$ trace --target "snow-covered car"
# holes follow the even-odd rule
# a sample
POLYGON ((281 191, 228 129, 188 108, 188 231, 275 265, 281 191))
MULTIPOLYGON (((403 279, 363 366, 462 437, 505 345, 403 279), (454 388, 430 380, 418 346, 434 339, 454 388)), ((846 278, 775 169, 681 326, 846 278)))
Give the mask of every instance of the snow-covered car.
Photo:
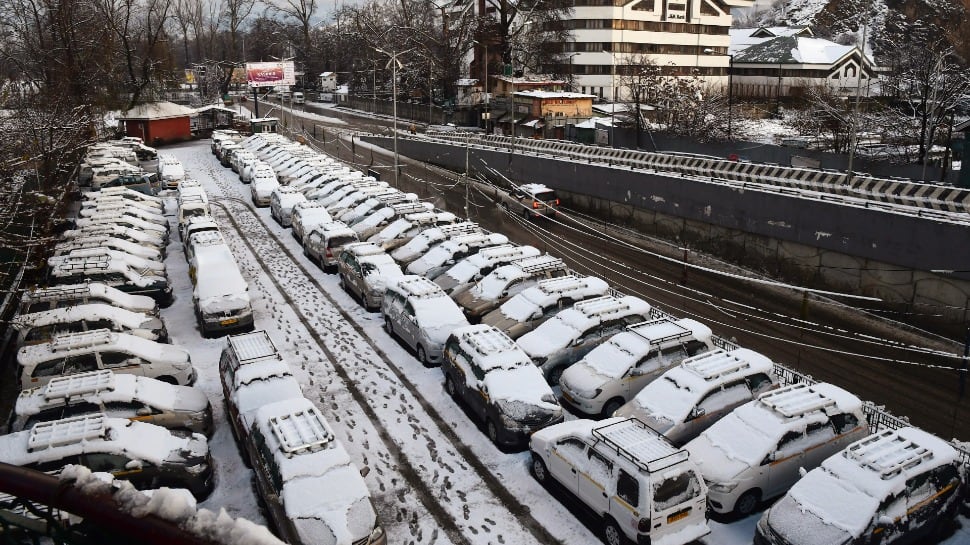
POLYGON ((441 361, 443 347, 452 330, 469 324, 454 301, 435 284, 423 277, 414 274, 388 280, 381 306, 386 331, 392 336, 396 336, 406 345, 415 352, 419 361, 426 366, 437 366, 441 361))
POLYGON ((16 347, 48 341, 55 336, 68 333, 78 333, 90 330, 103 328, 134 335, 158 342, 168 342, 168 334, 164 324, 160 318, 140 312, 135 312, 103 303, 91 303, 62 308, 18 315, 9 324, 15 335, 16 347))
POLYGON ((65 240, 94 236, 110 236, 138 244, 147 246, 157 250, 163 255, 166 242, 161 234, 147 232, 119 225, 109 224, 104 224, 84 227, 79 229, 66 230, 62 235, 65 240))
POLYGON ((819 466, 823 460, 851 443, 868 436, 868 425, 862 410, 862 402, 849 392, 828 383, 813 384, 798 383, 762 394, 758 399, 742 405, 714 424, 685 446, 700 469, 709 487, 709 506, 715 512, 746 516, 756 510, 761 502, 783 495, 799 479, 802 469, 809 471, 819 466))
POLYGON ((29 429, 0 437, 0 452, 4 453, 4 462, 11 465, 44 471, 57 470, 69 464, 81 464, 96 472, 107 472, 117 478, 128 480, 137 488, 157 488, 163 486, 188 489, 199 501, 208 496, 213 488, 213 470, 207 441, 204 435, 197 433, 186 436, 157 425, 120 418, 114 418, 98 413, 39 423, 29 429))
POLYGON ((377 311, 380 307, 387 282, 393 279, 404 275, 401 269, 387 253, 380 247, 371 243, 360 242, 344 245, 338 257, 338 273, 341 286, 360 299, 364 307, 369 311, 377 311))
POLYGON ((78 250, 102 248, 121 252, 151 261, 160 262, 164 259, 164 255, 159 249, 139 244, 116 237, 105 235, 95 236, 76 237, 59 243, 54 247, 54 256, 61 256, 68 255, 78 250))
POLYGON ((329 209, 333 207, 349 196, 360 191, 386 191, 391 189, 387 183, 368 177, 346 177, 326 185, 314 191, 308 192, 307 198, 320 202, 329 209))
POLYGON ((453 237, 485 233, 477 223, 469 222, 461 222, 425 228, 411 238, 408 242, 393 250, 390 255, 402 266, 406 266, 423 255, 436 245, 453 237))
POLYGON ((856 442, 828 458, 818 467, 808 472, 779 500, 766 511, 756 525, 755 545, 868 545, 874 543, 911 544, 936 542, 954 518, 961 502, 960 488, 967 480, 966 468, 960 461, 959 453, 948 443, 918 428, 906 427, 894 430, 883 430, 856 442))
POLYGON ((93 258, 101 258, 120 261, 125 263, 132 268, 147 273, 159 275, 165 275, 166 269, 165 265, 160 261, 148 259, 122 251, 112 249, 105 247, 98 247, 94 248, 82 248, 71 250, 69 253, 48 257, 48 266, 52 268, 63 266, 82 264, 93 258))
POLYGON ((89 282, 81 284, 67 284, 42 288, 38 288, 25 291, 21 299, 19 310, 20 314, 26 314, 90 303, 102 302, 131 311, 158 315, 158 305, 151 297, 129 294, 100 282, 89 282))
POLYGON ((104 188, 98 193, 96 193, 102 197, 109 196, 117 196, 123 198, 142 202, 153 203, 163 207, 163 203, 160 197, 156 196, 148 195, 134 191, 124 187, 114 187, 112 188, 104 188))
POLYGON ((191 245, 192 235, 204 232, 220 232, 219 226, 211 216, 198 216, 189 218, 185 223, 179 226, 179 230, 180 238, 183 242, 183 249, 187 256, 188 250, 191 245))
POLYGON ((684 445, 739 406, 749 402, 766 392, 779 386, 771 360, 749 349, 737 348, 729 352, 719 349, 685 359, 679 366, 669 369, 642 389, 628 402, 615 411, 614 416, 634 417, 646 424, 676 445, 684 445))
POLYGON ((303 201, 295 204, 291 214, 291 230, 293 237, 302 242, 306 234, 320 225, 331 223, 333 219, 323 206, 319 203, 314 201, 303 201))
POLYGON ((249 434, 257 410, 269 402, 303 398, 299 383, 292 375, 288 365, 267 333, 261 330, 228 336, 226 346, 222 351, 219 362, 219 371, 226 407, 227 418, 234 436, 239 444, 245 462, 249 463, 246 445, 250 442, 249 434))
POLYGON ((379 209, 368 215, 357 219, 351 227, 363 241, 378 233, 397 218, 401 218, 409 214, 414 214, 424 212, 430 212, 435 208, 431 203, 421 202, 406 202, 392 204, 379 209))
POLYGON ((177 188, 180 182, 186 178, 186 174, 182 164, 177 158, 169 155, 162 155, 158 160, 157 169, 157 173, 161 181, 167 188, 172 189, 177 188))
POLYGON ((507 236, 499 233, 473 233, 452 237, 432 247, 418 258, 410 262, 406 268, 407 272, 424 276, 432 280, 449 268, 457 261, 474 253, 483 248, 506 244, 510 241, 507 236))
POLYGON ((355 207, 346 209, 338 218, 349 225, 351 225, 382 208, 395 204, 402 203, 414 203, 418 201, 418 196, 414 193, 406 193, 396 190, 394 191, 373 196, 366 199, 355 207))
POLYGON ((250 183, 255 172, 262 170, 272 173, 272 168, 266 163, 257 159, 255 161, 244 166, 240 175, 240 181, 244 183, 250 183))
MULTIPOLYGON (((81 203, 82 209, 87 208, 96 208, 102 206, 117 206, 124 205, 140 209, 149 212, 164 215, 164 204, 160 201, 146 201, 127 198, 123 195, 119 194, 107 194, 105 191, 86 193, 81 203)), ((135 194, 142 195, 141 193, 134 192, 135 194)))
POLYGON ((509 338, 494 328, 483 325, 472 325, 455 329, 446 342, 441 365, 443 372, 446 392, 454 398, 465 403, 476 417, 484 423, 486 433, 495 446, 517 448, 525 446, 532 433, 563 421, 563 411, 550 387, 525 353, 509 338))
POLYGON ((291 215, 294 206, 298 203, 307 201, 306 197, 297 189, 287 186, 280 186, 273 191, 270 198, 270 216, 285 228, 291 226, 291 215))
POLYGON ((21 391, 10 418, 9 433, 31 428, 34 424, 85 414, 104 413, 111 417, 150 423, 170 429, 185 430, 210 435, 213 429, 213 419, 211 405, 204 392, 197 388, 169 384, 152 378, 127 374, 118 374, 106 369, 54 378, 45 386, 21 391))
POLYGON ((564 371, 559 383, 564 400, 585 415, 608 417, 645 387, 669 369, 676 366, 688 357, 714 349, 712 333, 709 327, 697 321, 686 318, 675 321, 667 318, 660 318, 629 326, 592 350, 582 359, 564 371))
POLYGON ((203 195, 188 195, 178 200, 177 217, 177 223, 180 235, 183 230, 186 223, 192 219, 202 217, 211 217, 211 211, 207 196, 203 195))
POLYGON ((247 162, 255 161, 257 158, 252 152, 241 147, 241 149, 235 152, 232 157, 230 168, 238 175, 247 162))
POLYGON ((271 169, 267 168, 260 168, 253 171, 250 180, 250 190, 253 203, 258 207, 265 207, 270 205, 272 195, 281 187, 275 175, 271 169))
POLYGON ((622 545, 626 543, 676 545, 691 543, 710 533, 705 506, 707 489, 697 467, 685 451, 676 449, 664 439, 635 419, 612 418, 599 422, 581 419, 568 421, 536 432, 530 440, 531 471, 536 480, 545 485, 555 482, 601 518, 604 540, 609 545, 622 545))
POLYGON ((536 183, 527 183, 515 187, 511 192, 502 195, 502 205, 505 210, 512 213, 519 214, 528 219, 545 216, 554 217, 560 204, 560 201, 554 190, 542 184, 536 183))
POLYGON ((367 176, 358 171, 346 169, 336 169, 325 172, 321 177, 305 175, 298 185, 306 193, 308 200, 322 200, 328 198, 339 190, 344 190, 344 195, 350 189, 344 189, 356 183, 372 184, 378 181, 374 178, 367 176), (312 177, 312 183, 305 183, 312 177))
POLYGON ((462 292, 474 283, 492 272, 495 268, 523 258, 539 256, 541 252, 533 246, 521 246, 512 243, 483 248, 477 252, 460 260, 433 280, 447 293, 454 296, 462 292))
MULTIPOLYGON (((368 199, 373 197, 394 195, 400 193, 397 189, 386 187, 365 187, 349 193, 341 199, 326 206, 328 211, 336 218, 340 218, 347 212, 351 210, 368 199)), ((324 202, 328 199, 321 199, 320 202, 324 202)))
POLYGON ((496 327, 515 340, 534 329, 561 311, 572 307, 576 302, 607 295, 609 291, 609 286, 606 281, 595 277, 579 277, 572 274, 561 277, 541 280, 535 285, 520 292, 484 316, 480 322, 496 327))
POLYGON ((95 172, 106 167, 117 167, 128 168, 129 164, 121 158, 111 157, 88 157, 80 164, 78 172, 78 182, 79 186, 90 186, 95 172))
POLYGON ((21 389, 43 386, 56 377, 101 369, 108 369, 121 373, 137 374, 154 378, 173 384, 190 385, 195 381, 196 375, 188 352, 181 348, 148 340, 129 334, 112 332, 106 328, 87 332, 58 335, 48 342, 21 347, 17 353, 21 389))
POLYGON ((406 244, 423 231, 428 229, 456 223, 458 219, 454 214, 447 212, 426 211, 426 212, 407 213, 402 217, 396 219, 372 235, 365 237, 367 241, 380 245, 390 252, 406 244))
POLYGON ((305 545, 321 543, 364 545, 386 545, 387 537, 378 519, 360 470, 356 466, 319 411, 308 399, 300 398, 269 403, 257 409, 247 445, 255 474, 256 487, 266 505, 269 516, 283 539, 294 545, 305 545))
POLYGON ((136 216, 126 213, 117 213, 115 212, 93 217, 82 217, 75 220, 76 228, 81 229, 89 226, 108 225, 117 225, 143 231, 146 231, 161 236, 163 240, 167 238, 168 230, 168 225, 167 221, 163 223, 157 223, 150 221, 146 221, 136 216))
POLYGON ((537 284, 540 280, 566 276, 570 271, 561 259, 546 254, 521 259, 497 268, 463 292, 452 296, 469 319, 477 323, 486 314, 522 291, 537 284))
POLYGON ((253 328, 254 319, 248 285, 242 275, 229 247, 218 233, 205 233, 205 237, 197 235, 192 238, 189 254, 189 273, 194 282, 193 299, 197 319, 203 336, 218 335, 239 331, 248 331, 253 328))
POLYGON ((161 224, 168 223, 162 212, 147 209, 143 207, 123 201, 115 201, 113 202, 97 202, 92 206, 83 206, 79 212, 79 217, 92 217, 117 213, 130 215, 152 223, 161 224))
POLYGON ((337 271, 337 264, 341 248, 348 244, 359 242, 356 233, 342 222, 335 221, 315 226, 304 239, 304 254, 319 265, 326 272, 332 273, 337 271))
POLYGON ((573 307, 562 311, 533 330, 520 337, 517 342, 543 372, 550 384, 558 384, 563 372, 571 365, 581 359, 594 348, 630 325, 650 320, 650 304, 635 296, 604 296, 575 303, 573 307))
POLYGON ((80 282, 100 282, 128 293, 152 297, 162 307, 166 307, 173 302, 172 288, 166 277, 148 271, 144 274, 130 265, 127 261, 112 258, 106 255, 86 257, 81 261, 65 263, 51 268, 50 275, 52 282, 63 284, 72 284, 80 282))

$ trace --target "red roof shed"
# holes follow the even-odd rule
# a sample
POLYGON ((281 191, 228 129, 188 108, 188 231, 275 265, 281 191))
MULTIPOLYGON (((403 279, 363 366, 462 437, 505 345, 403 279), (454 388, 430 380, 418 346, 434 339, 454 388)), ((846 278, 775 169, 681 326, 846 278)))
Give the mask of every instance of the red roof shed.
POLYGON ((192 109, 169 102, 157 102, 139 105, 124 113, 118 118, 124 135, 141 137, 147 145, 155 145, 167 142, 187 140, 191 138, 190 116, 194 113, 192 109))

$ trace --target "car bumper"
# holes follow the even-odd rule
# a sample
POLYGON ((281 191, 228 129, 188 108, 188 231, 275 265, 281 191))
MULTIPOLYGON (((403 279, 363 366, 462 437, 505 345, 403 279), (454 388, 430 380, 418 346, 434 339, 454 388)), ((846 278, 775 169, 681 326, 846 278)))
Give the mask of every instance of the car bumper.
POLYGON ((237 332, 251 331, 254 326, 254 318, 252 312, 233 316, 203 317, 200 325, 204 334, 227 334, 237 332))
POLYGON ((740 484, 730 492, 726 493, 716 491, 710 488, 711 483, 708 483, 709 488, 708 495, 708 504, 711 510, 720 514, 724 514, 732 512, 735 504, 741 492, 747 490, 740 484))
POLYGON ((603 403, 598 399, 586 399, 562 386, 561 391, 563 401, 576 410, 587 415, 597 415, 601 413, 603 408, 603 403))
POLYGON ((511 428, 499 427, 497 431, 497 441, 502 447, 517 448, 521 448, 528 447, 530 438, 533 433, 543 428, 563 422, 564 416, 562 413, 542 423, 525 425, 511 428))

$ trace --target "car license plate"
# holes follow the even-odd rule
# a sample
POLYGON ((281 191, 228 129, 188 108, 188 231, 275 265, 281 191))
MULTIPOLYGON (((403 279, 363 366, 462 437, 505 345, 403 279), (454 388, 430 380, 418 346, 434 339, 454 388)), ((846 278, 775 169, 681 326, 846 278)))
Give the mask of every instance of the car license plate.
POLYGON ((239 320, 235 318, 231 318, 229 319, 221 320, 219 325, 226 326, 236 324, 239 320))
POLYGON ((685 518, 688 516, 691 510, 690 508, 689 508, 682 511, 672 514, 667 517, 667 523, 670 524, 685 518))
POLYGON ((575 402, 571 395, 564 391, 562 391, 562 395, 565 400, 571 403, 575 402))

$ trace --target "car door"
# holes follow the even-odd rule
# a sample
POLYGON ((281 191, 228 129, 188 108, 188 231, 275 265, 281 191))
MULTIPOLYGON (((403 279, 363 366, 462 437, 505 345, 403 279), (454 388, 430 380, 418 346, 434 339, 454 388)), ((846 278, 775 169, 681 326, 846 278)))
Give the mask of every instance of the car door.
POLYGON ((402 304, 399 308, 398 324, 400 324, 400 330, 399 334, 406 344, 411 348, 416 349, 416 345, 418 341, 418 335, 419 329, 415 312, 412 304, 402 297, 402 304))
POLYGON ((470 372, 466 374, 466 379, 468 386, 466 400, 470 407, 480 419, 484 419, 487 408, 490 402, 490 395, 484 382, 485 376, 485 372, 472 358, 468 363, 470 372))
POLYGON ((574 437, 566 437, 559 440, 551 447, 547 467, 551 475, 568 490, 574 494, 578 493, 578 487, 580 468, 585 464, 587 445, 581 440, 574 437))
POLYGON ((315 261, 320 262, 322 255, 321 250, 323 242, 323 237, 319 231, 314 230, 309 235, 304 238, 304 244, 305 250, 308 256, 315 261))
POLYGON ((583 502, 598 514, 609 512, 610 497, 614 494, 613 485, 614 480, 613 473, 613 463, 591 448, 586 451, 587 457, 577 477, 577 495, 583 502))
POLYGON ((661 373, 660 369, 664 367, 662 352, 653 347, 648 353, 639 359, 634 366, 632 366, 622 380, 621 394, 626 400, 630 400, 661 373))
POLYGON ((785 433, 778 443, 773 452, 769 454, 764 483, 752 483, 754 487, 759 485, 765 492, 762 496, 764 500, 785 493, 799 477, 799 468, 803 465, 805 454, 804 432, 797 430, 792 430, 785 433))

